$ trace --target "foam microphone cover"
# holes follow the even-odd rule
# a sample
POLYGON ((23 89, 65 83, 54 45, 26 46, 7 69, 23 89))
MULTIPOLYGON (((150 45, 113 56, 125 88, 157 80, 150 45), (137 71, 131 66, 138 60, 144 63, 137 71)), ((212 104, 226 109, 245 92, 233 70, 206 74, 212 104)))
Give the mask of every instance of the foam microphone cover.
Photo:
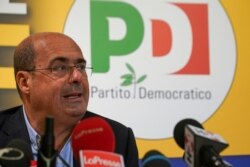
POLYGON ((151 150, 147 152, 142 159, 142 167, 171 167, 169 159, 160 152, 157 150, 151 150))
POLYGON ((4 156, 9 158, 2 160, 1 159, 1 163, 3 167, 28 167, 30 166, 30 162, 33 158, 29 145, 24 141, 20 139, 13 139, 8 143, 7 148, 13 148, 14 150, 9 152, 4 155, 4 156), (23 155, 23 156, 20 155, 24 154, 23 155))
POLYGON ((189 118, 182 120, 176 124, 176 125, 174 129, 174 135, 173 133, 175 141, 179 147, 182 147, 180 148, 184 149, 184 144, 185 136, 184 138, 185 127, 187 125, 192 125, 199 128, 204 129, 202 125, 197 121, 193 119, 189 118))
POLYGON ((78 123, 74 129, 72 135, 72 140, 71 142, 75 159, 79 159, 79 151, 82 150, 99 150, 103 151, 114 152, 115 148, 115 136, 113 132, 112 128, 107 121, 102 118, 98 117, 93 117, 82 120, 78 123))

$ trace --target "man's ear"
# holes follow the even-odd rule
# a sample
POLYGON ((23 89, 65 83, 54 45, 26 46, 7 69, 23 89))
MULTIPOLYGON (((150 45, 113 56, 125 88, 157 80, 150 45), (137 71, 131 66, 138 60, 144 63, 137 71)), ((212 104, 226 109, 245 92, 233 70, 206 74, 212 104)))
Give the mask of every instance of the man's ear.
POLYGON ((25 94, 29 94, 30 90, 30 84, 29 86, 30 82, 31 76, 28 72, 24 71, 18 71, 16 75, 16 79, 17 85, 22 93, 25 94))

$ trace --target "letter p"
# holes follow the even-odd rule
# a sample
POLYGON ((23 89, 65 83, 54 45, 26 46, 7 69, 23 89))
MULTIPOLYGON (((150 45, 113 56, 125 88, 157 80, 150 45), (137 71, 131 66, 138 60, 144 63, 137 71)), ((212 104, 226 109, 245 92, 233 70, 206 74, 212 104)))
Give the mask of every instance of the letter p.
MULTIPOLYGON (((91 50, 92 66, 94 67, 93 72, 96 73, 104 73, 109 71, 110 56, 122 56, 130 53, 137 49, 141 43, 143 38, 144 30, 142 17, 139 13, 134 7, 127 3, 114 1, 104 1, 92 0, 90 8, 91 18, 91 50), (121 20, 125 22, 124 26, 126 30, 122 38, 118 39, 110 39, 111 30, 112 28, 119 31, 119 27, 109 27, 111 24, 108 23, 113 19, 117 19, 121 20)), ((124 27, 120 27, 120 28, 124 28, 124 27)))

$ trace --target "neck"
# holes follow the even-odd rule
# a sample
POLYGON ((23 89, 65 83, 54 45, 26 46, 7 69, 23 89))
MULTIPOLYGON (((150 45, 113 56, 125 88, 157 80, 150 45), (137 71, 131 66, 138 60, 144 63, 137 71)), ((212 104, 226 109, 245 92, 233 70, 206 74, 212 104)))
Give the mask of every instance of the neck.
POLYGON ((62 125, 56 124, 55 125, 54 133, 55 137, 55 149, 59 151, 61 150, 69 138, 72 132, 74 127, 66 127, 62 125))

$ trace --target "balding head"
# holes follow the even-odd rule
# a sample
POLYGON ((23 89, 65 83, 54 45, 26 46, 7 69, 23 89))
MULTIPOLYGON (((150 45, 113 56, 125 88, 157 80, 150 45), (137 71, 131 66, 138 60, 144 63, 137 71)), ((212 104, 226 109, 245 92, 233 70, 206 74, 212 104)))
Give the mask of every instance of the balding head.
POLYGON ((17 47, 14 53, 14 71, 15 75, 20 70, 30 70, 34 68, 34 65, 37 53, 42 49, 45 49, 50 43, 51 42, 50 39, 55 39, 52 41, 63 39, 61 38, 66 39, 74 43, 75 43, 71 38, 61 33, 53 32, 42 32, 44 33, 40 33, 34 34, 28 37, 21 42, 17 47))

